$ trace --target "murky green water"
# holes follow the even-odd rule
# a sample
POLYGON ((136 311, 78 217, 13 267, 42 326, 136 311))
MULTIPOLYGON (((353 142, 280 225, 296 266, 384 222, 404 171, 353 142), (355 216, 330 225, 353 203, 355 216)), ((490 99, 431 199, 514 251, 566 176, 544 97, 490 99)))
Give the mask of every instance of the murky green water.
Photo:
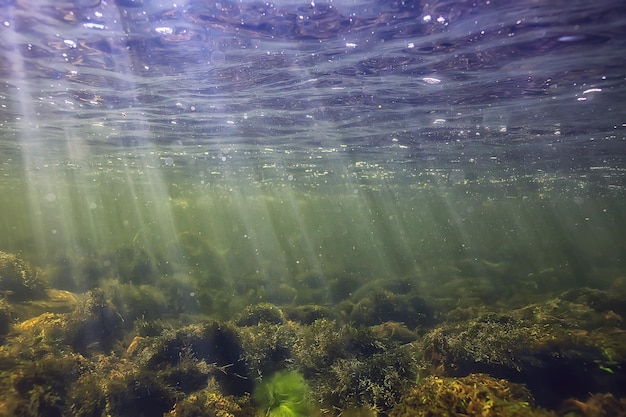
MULTIPOLYGON (((309 273, 318 276, 320 288, 349 276, 353 281, 339 294, 328 288, 314 300, 292 293, 295 303, 337 303, 366 281, 406 277, 429 292, 444 292, 444 281, 476 280, 480 297, 497 298, 504 290, 509 296, 522 286, 526 294, 556 291, 579 285, 604 286, 623 273, 626 242, 620 237, 624 226, 623 170, 607 167, 590 167, 545 171, 516 165, 516 161, 504 161, 496 154, 462 163, 431 161, 394 161, 399 153, 391 148, 377 155, 354 155, 345 147, 297 152, 267 148, 255 153, 241 146, 207 151, 150 148, 118 152, 87 159, 41 159, 41 164, 25 169, 20 161, 5 163, 2 199, 4 251, 18 253, 44 267, 63 261, 76 277, 83 273, 78 266, 87 261, 107 276, 149 282, 160 274, 188 273, 193 275, 219 277, 225 288, 259 285, 268 293, 248 295, 272 302, 272 291, 283 285, 292 286, 309 273), (129 266, 120 264, 126 255, 144 257, 155 277, 127 277, 129 266)), ((465 294, 445 294, 462 299, 465 294)), ((57 282, 72 289, 73 283, 57 282)), ((241 296, 234 289, 230 297, 241 296)))
POLYGON ((617 2, 381 1, 298 2, 97 0, 40 1, 0 0, 0 417, 108 416, 114 417, 407 416, 590 416, 626 414, 626 81, 624 50, 626 8, 617 2))

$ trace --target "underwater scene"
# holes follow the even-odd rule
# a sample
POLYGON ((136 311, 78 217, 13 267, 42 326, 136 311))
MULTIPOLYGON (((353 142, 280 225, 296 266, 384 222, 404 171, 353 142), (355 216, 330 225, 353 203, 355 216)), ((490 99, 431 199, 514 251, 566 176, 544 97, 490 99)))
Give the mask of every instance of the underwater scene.
POLYGON ((532 416, 577 417, 626 416, 626 3, 613 1, 395 0, 275 1, 229 0, 0 0, 0 417, 279 417, 532 416))

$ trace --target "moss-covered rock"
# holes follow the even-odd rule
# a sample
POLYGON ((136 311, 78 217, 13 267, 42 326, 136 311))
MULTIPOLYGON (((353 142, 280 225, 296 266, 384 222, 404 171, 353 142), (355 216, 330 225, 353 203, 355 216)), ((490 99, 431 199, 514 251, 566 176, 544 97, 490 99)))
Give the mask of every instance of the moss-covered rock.
POLYGON ((160 258, 153 256, 144 249, 136 246, 124 246, 117 249, 110 257, 112 260, 112 265, 113 277, 119 279, 122 283, 143 284, 154 284, 159 276, 172 272, 170 266, 160 258))
POLYGON ((317 305, 303 305, 290 308, 284 308, 286 318, 304 325, 309 325, 320 319, 332 319, 336 316, 328 307, 317 305))
POLYGON ((54 417, 66 415, 69 411, 68 394, 86 366, 86 361, 82 356, 73 354, 57 355, 49 354, 22 367, 12 378, 11 392, 2 398, 2 408, 0 415, 18 417, 54 417))
POLYGON ((105 395, 106 399, 106 411, 108 415, 123 417, 146 416, 161 416, 172 409, 176 401, 175 392, 172 388, 162 383, 155 376, 152 372, 141 370, 141 371, 127 374, 122 377, 110 379, 107 383, 105 395))
POLYGON ((168 301, 168 295, 162 290, 154 285, 122 283, 119 280, 107 279, 100 286, 107 300, 110 300, 110 306, 115 309, 123 320, 132 323, 135 319, 156 320, 170 312, 168 301))
POLYGON ((523 386, 482 374, 472 374, 462 378, 443 378, 432 376, 428 377, 420 384, 403 397, 402 401, 391 410, 389 417, 406 417, 410 416, 421 417, 442 417, 463 415, 468 416, 495 417, 556 417, 556 413, 533 407, 533 398, 529 391, 523 386))
POLYGON ((63 290, 74 291, 85 291, 93 289, 98 285, 100 280, 107 275, 109 268, 106 266, 111 262, 105 259, 100 259, 97 254, 90 254, 89 256, 81 257, 68 256, 57 259, 54 264, 47 267, 45 271, 49 283, 52 287, 63 290))
POLYGON ((350 314, 350 318, 357 323, 365 325, 376 325, 391 321, 402 322, 411 329, 418 327, 431 327, 435 322, 435 312, 422 298, 416 295, 399 295, 383 289, 379 289, 371 292, 359 300, 353 307, 350 314))
POLYGON ((368 408, 382 410, 388 410, 398 402, 401 396, 411 385, 417 373, 417 364, 412 347, 377 334, 370 328, 339 324, 333 321, 321 319, 301 329, 301 335, 293 349, 294 363, 309 379, 318 402, 329 408, 349 409, 368 408))
POLYGON ((454 314, 460 321, 450 321, 427 334, 423 341, 423 351, 426 362, 439 367, 439 371, 449 376, 461 376, 480 372, 515 382, 526 383, 540 405, 552 408, 557 407, 561 401, 569 397, 583 397, 589 392, 609 392, 619 396, 626 392, 626 332, 620 328, 621 322, 611 310, 599 311, 578 297, 574 302, 557 298, 505 313, 482 313, 477 317, 461 319, 462 315, 454 314))
POLYGON ((32 266, 27 262, 12 254, 0 252, 0 295, 12 301, 20 301, 36 299, 45 297, 45 292, 47 285, 42 273, 36 268, 32 266))
POLYGON ((102 290, 94 290, 87 293, 87 295, 70 316, 70 332, 68 335, 68 341, 74 350, 85 354, 99 352, 109 352, 117 341, 123 336, 124 320, 117 310, 107 298, 102 290))
POLYGON ((594 394, 585 401, 574 399, 569 399, 563 402, 559 410, 559 415, 567 417, 602 417, 607 416, 618 417, 622 417, 626 416, 626 398, 617 398, 610 394, 594 394))
POLYGON ((368 407, 385 412, 395 406, 406 391, 411 387, 416 374, 411 353, 407 350, 396 348, 382 351, 367 357, 352 357, 334 361, 328 371, 323 372, 324 376, 316 379, 315 385, 324 404, 342 408, 351 408, 368 407))
POLYGON ((167 332, 156 338, 151 338, 141 343, 141 347, 135 355, 142 368, 159 371, 167 379, 174 381, 186 378, 199 381, 191 384, 200 387, 202 377, 206 383, 209 375, 213 375, 221 387, 224 393, 230 395, 242 395, 252 391, 252 383, 248 376, 249 372, 243 357, 242 345, 238 334, 230 327, 217 322, 188 326, 176 331, 167 332), (190 368, 189 360, 193 366, 201 367, 200 374, 190 368), (171 371, 170 367, 177 368, 171 371))
POLYGON ((256 415, 256 409, 251 405, 250 396, 226 396, 221 393, 218 386, 212 378, 206 388, 195 392, 176 403, 172 411, 164 416, 169 417, 252 417, 256 415))
POLYGON ((267 303, 261 303, 251 306, 246 306, 243 310, 235 319, 235 323, 239 326, 253 326, 261 323, 276 324, 283 324, 285 321, 285 316, 282 310, 273 304, 267 303))
POLYGON ((260 323, 255 326, 247 326, 239 328, 238 330, 242 343, 244 359, 252 375, 268 375, 282 369, 286 369, 293 365, 293 355, 301 335, 301 329, 298 325, 289 322, 281 325, 269 323, 260 323))
POLYGON ((4 299, 0 298, 0 339, 9 332, 11 326, 15 317, 15 312, 11 305, 4 299))

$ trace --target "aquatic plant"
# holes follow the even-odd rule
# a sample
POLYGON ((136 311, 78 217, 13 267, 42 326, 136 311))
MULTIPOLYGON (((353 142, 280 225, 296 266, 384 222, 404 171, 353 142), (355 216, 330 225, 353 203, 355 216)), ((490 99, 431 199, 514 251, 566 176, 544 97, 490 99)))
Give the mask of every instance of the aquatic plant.
POLYGON ((320 319, 300 330, 300 336, 293 347, 293 361, 309 380, 313 389, 315 399, 326 408, 349 409, 367 409, 388 410, 396 404, 415 379, 416 371, 415 354, 411 348, 397 341, 375 332, 372 328, 338 323, 332 320, 320 319))
POLYGON ((246 306, 238 316, 235 321, 238 326, 253 326, 262 323, 279 324, 283 324, 285 320, 284 314, 281 309, 270 303, 262 303, 251 306, 246 306))
POLYGON ((218 384, 211 378, 206 387, 176 402, 174 408, 168 413, 163 416, 168 417, 254 417, 256 411, 252 405, 250 396, 229 396, 222 393, 218 384))
POLYGON ((14 309, 4 299, 0 298, 0 337, 8 333, 11 325, 13 321, 13 318, 15 314, 14 309))
POLYGON ((45 297, 45 292, 47 285, 39 270, 16 256, 5 252, 0 252, 0 294, 11 301, 22 301, 36 299, 45 297))
POLYGON ((85 366, 87 361, 80 355, 68 353, 62 356, 50 354, 29 363, 24 364, 20 371, 13 374, 10 379, 10 386, 1 387, 4 396, 3 401, 0 405, 0 416, 25 417, 52 417, 66 415, 68 395, 85 366), (6 396, 6 392, 11 394, 6 396))
POLYGON ((427 377, 420 385, 404 396, 401 402, 389 413, 389 417, 420 416, 439 416, 462 415, 498 417, 523 417, 527 416, 542 417, 555 417, 554 413, 534 406, 532 396, 526 387, 483 374, 472 374, 462 378, 443 378, 432 376, 427 377))
POLYGON ((259 384, 254 391, 254 399, 258 406, 259 412, 263 415, 271 417, 305 417, 310 415, 311 407, 309 396, 309 389, 305 379, 300 373, 293 371, 286 372, 280 371, 270 377, 270 379, 259 384))
POLYGON ((288 366, 293 362, 294 349, 297 349, 301 331, 300 327, 293 323, 288 322, 281 325, 270 323, 260 323, 256 326, 249 326, 237 328, 241 340, 245 362, 253 374, 269 375, 288 366))
POLYGON ((374 289, 359 299, 353 307, 350 313, 351 320, 357 323, 370 326, 384 323, 389 321, 402 322, 410 329, 418 327, 431 327, 435 322, 435 316, 433 308, 428 305, 422 298, 416 295, 399 295, 384 289, 374 289))
POLYGON ((595 394, 583 402, 574 398, 571 398, 563 402, 559 411, 560 415, 585 416, 621 416, 626 415, 626 398, 617 398, 608 392, 607 394, 595 394))

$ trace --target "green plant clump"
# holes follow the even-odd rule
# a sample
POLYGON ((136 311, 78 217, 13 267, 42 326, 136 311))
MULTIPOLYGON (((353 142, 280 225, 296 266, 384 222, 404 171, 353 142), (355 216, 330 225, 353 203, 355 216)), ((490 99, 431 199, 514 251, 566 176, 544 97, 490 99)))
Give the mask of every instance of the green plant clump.
POLYGON ((254 392, 254 399, 257 403, 260 415, 272 417, 308 417, 311 412, 311 407, 308 386, 303 376, 299 373, 294 371, 288 372, 276 372, 269 380, 258 385, 254 392))

